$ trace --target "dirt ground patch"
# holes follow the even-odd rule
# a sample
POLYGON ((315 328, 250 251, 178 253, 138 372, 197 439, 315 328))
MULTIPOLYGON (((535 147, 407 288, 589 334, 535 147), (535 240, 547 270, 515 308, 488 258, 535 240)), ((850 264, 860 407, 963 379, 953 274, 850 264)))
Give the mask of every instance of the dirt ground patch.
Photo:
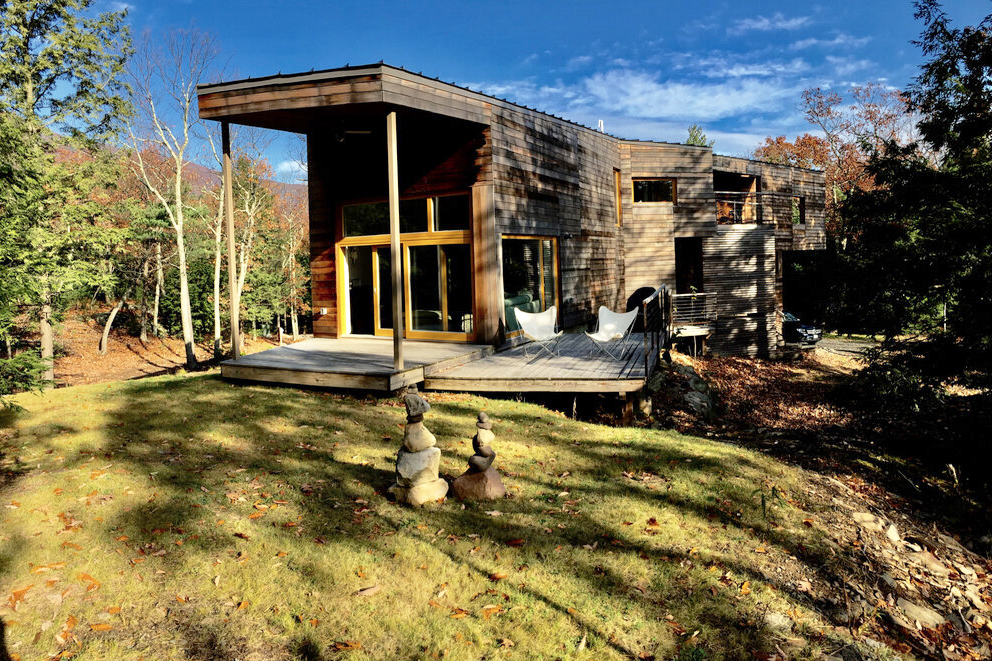
MULTIPOLYGON (((93 320, 68 320, 62 326, 56 339, 62 348, 57 357, 55 368, 57 385, 61 387, 135 379, 174 373, 183 368, 185 357, 184 344, 180 338, 150 336, 146 343, 123 332, 112 332, 107 355, 100 355, 97 349, 103 328, 93 320)), ((277 342, 266 338, 245 336, 245 353, 253 353, 277 346, 277 342)), ((211 344, 200 343, 196 347, 197 359, 207 366, 215 365, 211 344)))

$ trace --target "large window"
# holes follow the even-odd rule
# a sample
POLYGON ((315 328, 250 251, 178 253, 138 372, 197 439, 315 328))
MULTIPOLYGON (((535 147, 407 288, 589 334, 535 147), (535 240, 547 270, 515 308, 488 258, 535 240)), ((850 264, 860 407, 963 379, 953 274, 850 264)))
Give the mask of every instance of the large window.
POLYGON ((541 312, 558 303, 557 242, 555 238, 503 236, 502 240, 502 257, 504 308, 506 328, 509 334, 520 330, 513 310, 518 309, 527 312, 541 312))
MULTIPOLYGON (((474 340, 472 251, 471 246, 471 198, 467 193, 432 197, 400 200, 400 220, 405 337, 415 339, 474 340)), ((344 205, 341 210, 341 238, 337 243, 339 330, 341 334, 362 334, 391 335, 393 326, 391 251, 389 244, 389 205, 382 200, 344 205)))
POLYGON ((413 245, 408 248, 409 265, 408 278, 410 329, 414 331, 459 333, 471 334, 473 330, 471 257, 469 244, 451 244, 447 245, 413 245))
MULTIPOLYGON (((400 200, 400 233, 415 233, 458 230, 469 230, 471 218, 469 195, 461 194, 437 197, 400 200)), ((366 203, 345 205, 342 210, 342 231, 344 237, 353 237, 383 235, 389 235, 389 209, 388 202, 381 201, 366 203)))
POLYGON ((675 179, 671 178, 636 178, 632 180, 633 184, 633 201, 636 203, 647 203, 668 202, 675 203, 677 200, 677 184, 675 179))

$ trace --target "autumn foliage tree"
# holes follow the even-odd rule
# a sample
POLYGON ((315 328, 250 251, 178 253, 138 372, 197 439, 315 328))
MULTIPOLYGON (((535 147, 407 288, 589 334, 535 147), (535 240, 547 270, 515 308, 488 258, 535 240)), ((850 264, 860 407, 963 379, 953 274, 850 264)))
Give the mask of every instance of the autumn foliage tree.
POLYGON ((791 142, 784 136, 766 138, 766 142, 755 150, 756 159, 824 170, 827 188, 827 212, 829 228, 834 234, 840 234, 838 209, 854 190, 871 190, 874 186, 873 178, 866 168, 873 152, 889 142, 908 144, 915 139, 914 116, 909 111, 906 94, 878 83, 851 86, 844 95, 834 90, 810 88, 803 92, 801 105, 807 121, 818 129, 818 134, 805 133, 791 142))

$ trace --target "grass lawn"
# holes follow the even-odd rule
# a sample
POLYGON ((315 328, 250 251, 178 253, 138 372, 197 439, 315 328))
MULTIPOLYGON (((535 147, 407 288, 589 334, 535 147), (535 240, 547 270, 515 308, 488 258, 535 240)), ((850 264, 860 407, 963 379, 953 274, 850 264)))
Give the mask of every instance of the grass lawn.
POLYGON ((442 451, 441 473, 453 478, 464 470, 479 409, 493 417, 497 463, 512 498, 481 504, 450 501, 413 511, 382 496, 389 485, 406 415, 399 401, 225 383, 213 374, 81 386, 16 399, 29 412, 5 420, 0 437, 0 609, 12 658, 145 659, 665 659, 770 658, 778 646, 792 658, 817 658, 848 643, 850 637, 821 621, 797 587, 831 557, 808 502, 802 473, 757 453, 676 433, 600 426, 574 421, 533 404, 457 395, 426 394, 434 409, 425 418, 442 451))

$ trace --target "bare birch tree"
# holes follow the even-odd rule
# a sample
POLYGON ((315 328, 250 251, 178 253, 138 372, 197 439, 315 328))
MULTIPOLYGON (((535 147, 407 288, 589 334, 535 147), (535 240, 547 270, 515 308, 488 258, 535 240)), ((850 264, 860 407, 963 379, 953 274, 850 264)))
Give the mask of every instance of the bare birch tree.
POLYGON ((179 276, 181 325, 188 370, 196 367, 195 342, 192 320, 188 278, 183 175, 201 126, 196 107, 196 86, 209 72, 216 57, 216 49, 212 38, 207 34, 189 29, 173 31, 154 43, 146 32, 129 67, 137 117, 128 127, 132 145, 136 172, 164 209, 175 238, 179 276), (149 167, 143 154, 149 148, 161 152, 171 164, 165 176, 160 176, 160 170, 149 167))

